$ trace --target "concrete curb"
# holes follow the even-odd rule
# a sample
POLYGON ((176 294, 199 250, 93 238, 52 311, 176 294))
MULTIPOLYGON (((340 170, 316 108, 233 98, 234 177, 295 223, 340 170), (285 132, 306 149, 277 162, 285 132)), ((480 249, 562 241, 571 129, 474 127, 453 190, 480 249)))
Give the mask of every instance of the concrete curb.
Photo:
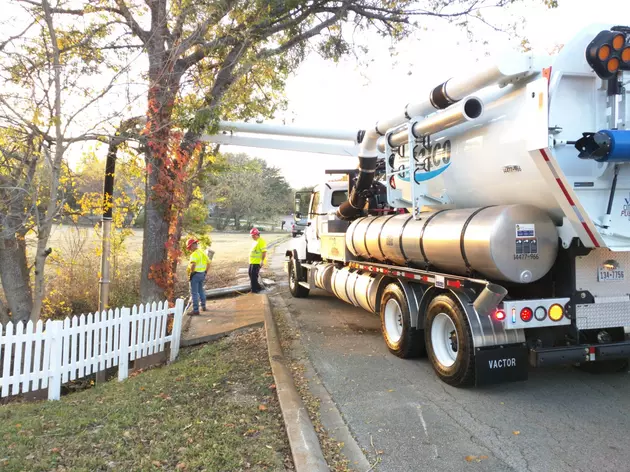
POLYGON ((235 333, 246 330, 252 328, 256 328, 264 326, 264 322, 257 322, 251 324, 223 332, 189 339, 181 339, 180 346, 185 347, 197 345, 214 341, 220 339, 229 335, 235 333))
MULTIPOLYGON (((308 387, 311 393, 320 400, 319 410, 322 423, 330 437, 337 442, 343 443, 342 452, 349 461, 349 469, 363 472, 373 470, 373 466, 369 462, 361 448, 354 438, 348 426, 327 389, 321 381, 317 372, 310 360, 306 350, 299 340, 295 340, 292 348, 299 358, 299 362, 305 367, 305 377, 308 382, 308 387)), ((285 301, 279 293, 274 293, 273 298, 273 312, 283 317, 291 329, 299 331, 298 323, 293 317, 285 301)))
POLYGON ((282 412, 295 466, 297 472, 326 472, 330 470, 324 458, 318 438, 305 406, 294 384, 293 379, 282 352, 277 329, 272 313, 269 299, 265 294, 264 301, 264 308, 265 328, 268 345, 269 357, 280 405, 282 412))

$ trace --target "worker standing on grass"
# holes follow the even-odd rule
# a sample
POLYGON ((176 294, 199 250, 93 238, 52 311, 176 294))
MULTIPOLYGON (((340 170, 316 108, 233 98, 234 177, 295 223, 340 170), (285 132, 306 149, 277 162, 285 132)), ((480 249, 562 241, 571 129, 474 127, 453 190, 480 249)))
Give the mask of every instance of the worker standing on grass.
POLYGON ((187 249, 192 251, 189 262, 188 271, 191 295, 193 303, 193 310, 192 315, 199 315, 199 303, 201 300, 201 307, 202 311, 206 311, 206 298, 204 284, 208 266, 210 262, 209 258, 199 247, 198 240, 191 238, 187 240, 187 249))
POLYGON ((259 293, 263 290, 259 283, 258 279, 261 266, 266 261, 267 249, 265 240, 261 237, 258 229, 254 227, 250 232, 250 234, 254 242, 250 252, 249 261, 249 274, 252 293, 259 293))

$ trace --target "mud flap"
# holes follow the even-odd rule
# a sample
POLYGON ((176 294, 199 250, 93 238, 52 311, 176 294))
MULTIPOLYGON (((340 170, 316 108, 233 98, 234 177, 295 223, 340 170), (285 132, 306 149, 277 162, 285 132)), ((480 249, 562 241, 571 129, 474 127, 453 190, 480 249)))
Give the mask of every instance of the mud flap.
POLYGON ((475 372, 476 386, 519 381, 525 381, 528 377, 528 350, 526 346, 522 344, 517 344, 500 347, 480 348, 476 349, 475 358, 475 372))

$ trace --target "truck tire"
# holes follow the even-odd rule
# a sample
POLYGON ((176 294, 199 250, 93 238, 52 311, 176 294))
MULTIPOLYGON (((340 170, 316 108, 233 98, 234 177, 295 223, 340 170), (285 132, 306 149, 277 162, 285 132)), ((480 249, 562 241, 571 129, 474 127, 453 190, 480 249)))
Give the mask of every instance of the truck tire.
POLYGON ((405 294, 399 285, 395 283, 392 283, 387 286, 382 294, 380 308, 381 328, 385 342, 390 352, 400 358, 410 358, 417 357, 424 352, 424 338, 422 330, 417 330, 411 326, 409 307, 405 294))
POLYGON ((295 260, 292 258, 289 264, 289 273, 288 275, 290 292, 294 298, 304 298, 308 296, 310 291, 308 288, 306 288, 299 284, 296 268, 295 260))
POLYGON ((471 386, 474 382, 475 369, 474 356, 474 347, 470 327, 466 316, 455 299, 448 295, 441 294, 435 297, 429 304, 426 311, 425 324, 425 340, 428 356, 436 373, 440 379, 451 386, 460 387, 471 386))

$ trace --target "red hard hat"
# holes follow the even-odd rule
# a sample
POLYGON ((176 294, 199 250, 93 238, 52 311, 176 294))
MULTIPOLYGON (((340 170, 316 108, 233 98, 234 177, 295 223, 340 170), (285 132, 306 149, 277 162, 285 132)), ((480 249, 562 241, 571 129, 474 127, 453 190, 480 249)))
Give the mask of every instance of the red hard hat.
POLYGON ((259 235, 260 233, 258 229, 254 227, 250 231, 250 235, 259 235))
POLYGON ((193 238, 189 238, 187 241, 186 245, 187 249, 190 249, 193 244, 198 243, 198 240, 193 238))

